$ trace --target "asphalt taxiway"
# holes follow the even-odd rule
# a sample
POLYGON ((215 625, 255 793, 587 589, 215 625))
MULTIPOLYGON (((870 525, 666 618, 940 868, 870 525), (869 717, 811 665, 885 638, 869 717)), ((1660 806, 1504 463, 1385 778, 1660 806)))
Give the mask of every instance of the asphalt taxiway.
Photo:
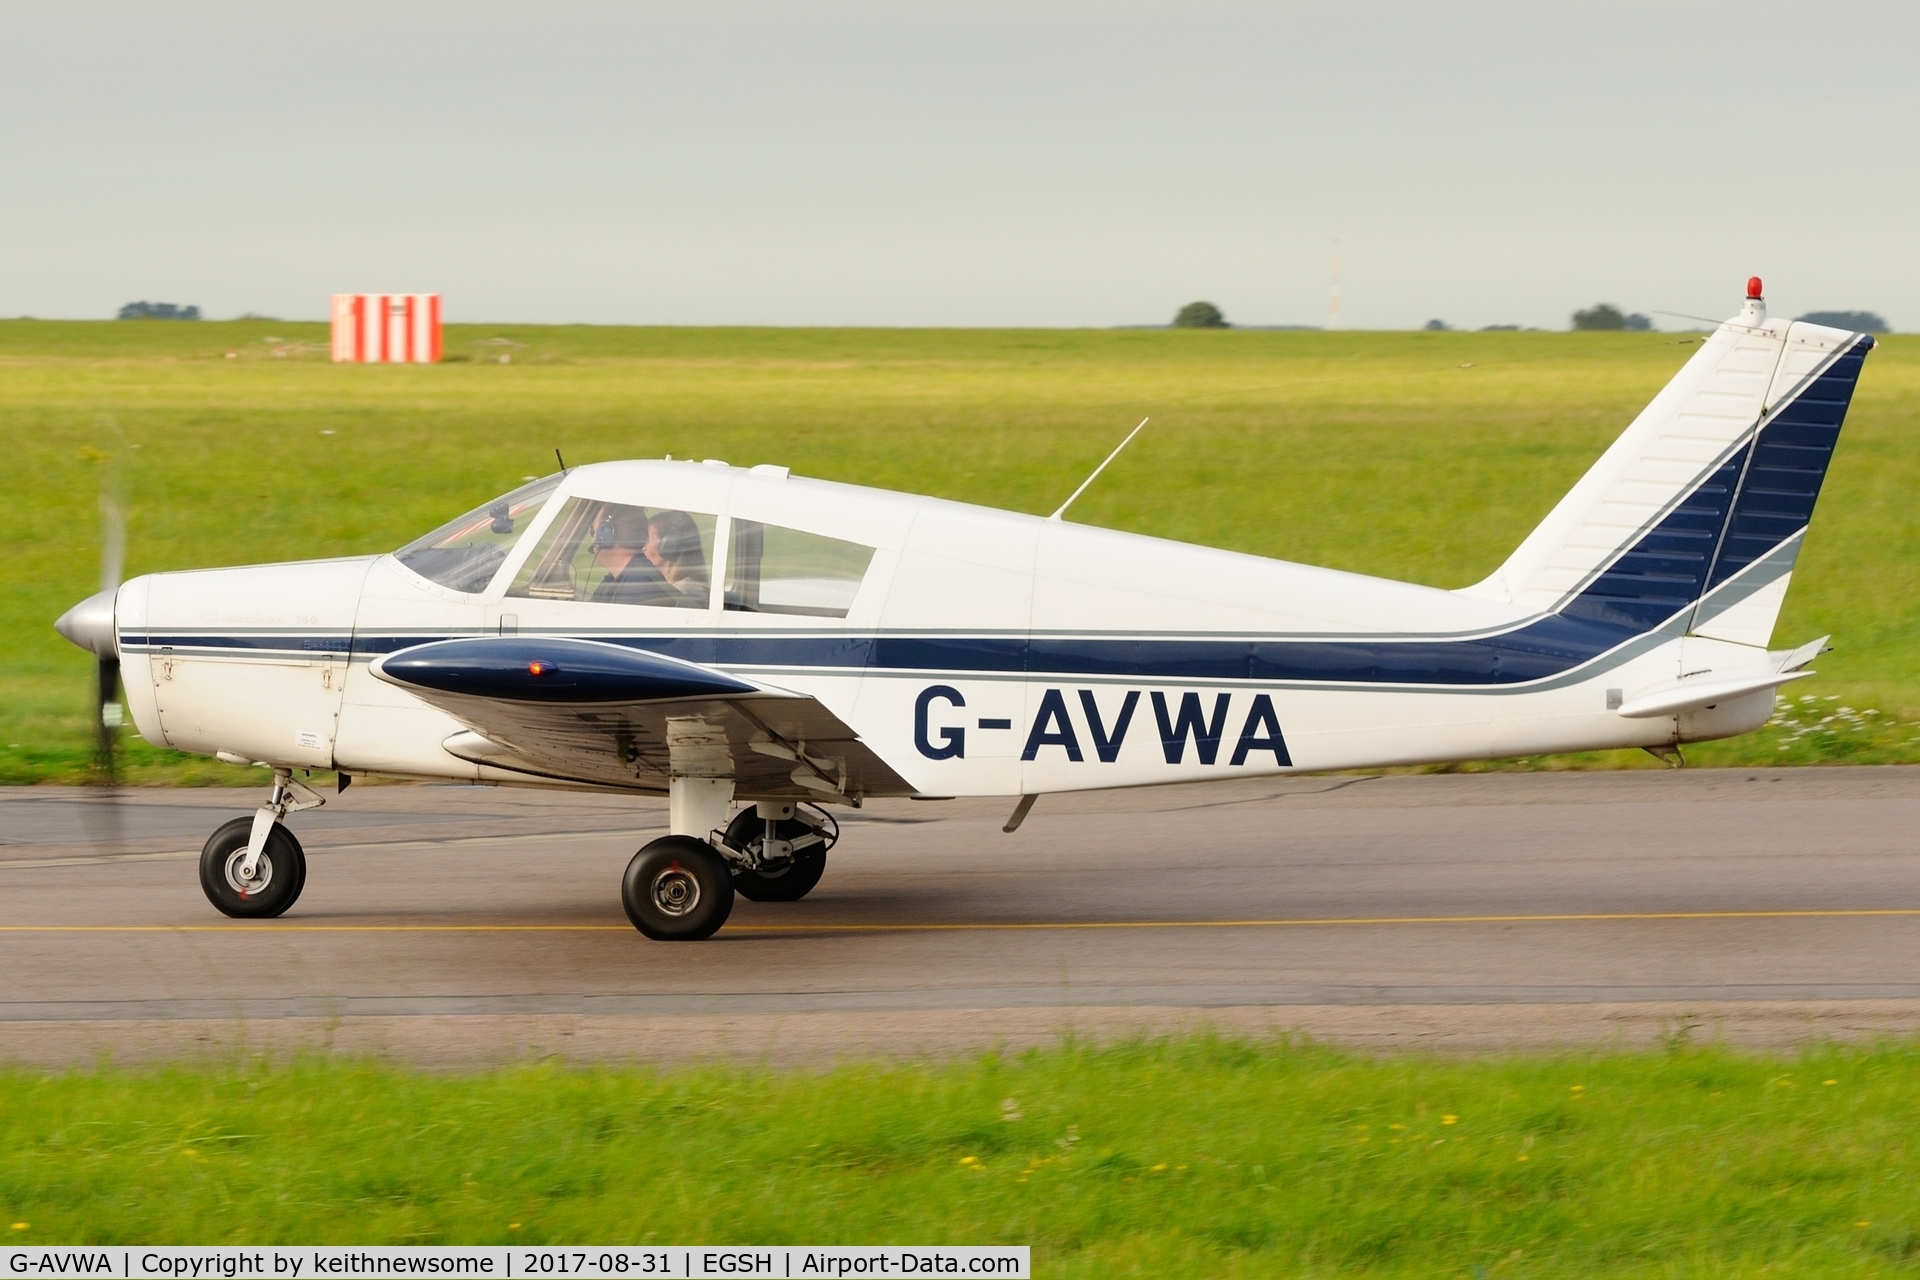
POLYGON ((259 802, 259 791, 125 791, 111 823, 97 795, 59 787, 0 790, 0 1058, 42 1063, 302 1047, 388 1054, 441 1066, 527 1058, 819 1061, 870 1054, 939 1053, 1210 1025, 1233 1032, 1299 1031, 1357 1046, 1473 1049, 1705 1036, 1768 1044, 1920 1029, 1920 767, 1288 778, 1043 798, 1017 834, 1000 833, 1009 804, 881 802, 849 815, 821 886, 798 905, 738 903, 726 929, 706 944, 651 944, 627 925, 616 897, 620 873, 636 846, 664 830, 664 802, 599 795, 458 787, 360 787, 290 821, 310 855, 305 896, 278 922, 229 922, 201 897, 194 860, 207 833, 259 802))

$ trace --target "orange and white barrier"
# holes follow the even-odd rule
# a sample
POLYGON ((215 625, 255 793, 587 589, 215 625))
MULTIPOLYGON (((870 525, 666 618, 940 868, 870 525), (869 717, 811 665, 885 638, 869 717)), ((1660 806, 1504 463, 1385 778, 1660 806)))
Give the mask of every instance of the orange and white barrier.
POLYGON ((402 362, 427 363, 440 361, 442 346, 441 296, 437 294, 333 294, 331 318, 332 359, 336 362, 402 362))

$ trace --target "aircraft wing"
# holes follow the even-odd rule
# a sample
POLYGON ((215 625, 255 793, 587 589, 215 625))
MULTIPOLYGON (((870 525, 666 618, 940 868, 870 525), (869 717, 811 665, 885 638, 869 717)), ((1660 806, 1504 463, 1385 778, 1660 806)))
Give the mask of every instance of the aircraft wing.
POLYGON ((436 641, 396 652, 374 662, 371 673, 445 712, 467 728, 443 744, 451 754, 476 763, 569 781, 664 791, 670 774, 735 778, 738 796, 857 802, 863 796, 908 795, 915 791, 830 710, 811 696, 743 681, 722 671, 629 646, 579 639, 502 636, 436 641))

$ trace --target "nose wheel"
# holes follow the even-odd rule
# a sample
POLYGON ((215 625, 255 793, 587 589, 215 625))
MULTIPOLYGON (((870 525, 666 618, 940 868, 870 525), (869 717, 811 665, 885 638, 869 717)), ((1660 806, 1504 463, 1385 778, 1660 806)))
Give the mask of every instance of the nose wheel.
POLYGON ((249 843, 254 817, 238 817, 218 828, 204 845, 200 861, 200 882, 209 901, 221 912, 234 918, 270 918, 280 916, 298 900, 306 879, 306 860, 301 846, 288 827, 275 821, 257 858, 248 859, 249 843))

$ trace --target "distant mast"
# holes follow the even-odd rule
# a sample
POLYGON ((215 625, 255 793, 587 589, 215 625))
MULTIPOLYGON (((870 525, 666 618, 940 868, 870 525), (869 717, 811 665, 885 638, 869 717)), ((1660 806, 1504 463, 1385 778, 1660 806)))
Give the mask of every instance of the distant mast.
POLYGON ((1339 241, 1336 237, 1331 243, 1329 277, 1328 329, 1339 329, 1340 311, 1339 262, 1339 241))

